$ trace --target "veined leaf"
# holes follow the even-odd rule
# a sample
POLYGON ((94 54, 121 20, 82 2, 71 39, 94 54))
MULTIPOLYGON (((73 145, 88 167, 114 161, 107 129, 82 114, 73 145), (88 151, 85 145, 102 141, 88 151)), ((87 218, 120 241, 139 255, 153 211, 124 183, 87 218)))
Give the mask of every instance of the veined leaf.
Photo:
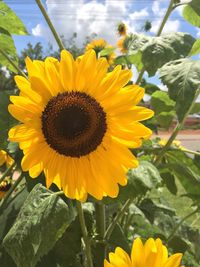
POLYGON ((183 10, 183 17, 190 23, 195 26, 200 27, 200 1, 198 0, 192 0, 187 6, 186 5, 184 9, 183 10))
POLYGON ((191 56, 193 56, 200 53, 200 39, 199 39, 197 40, 196 40, 192 47, 192 48, 189 54, 191 56))
POLYGON ((24 35, 28 34, 26 28, 23 23, 20 19, 7 5, 4 1, 0 0, 0 27, 4 28, 6 30, 11 34, 24 35))
POLYGON ((102 50, 101 49, 100 56, 103 56, 101 57, 109 55, 114 52, 115 48, 116 47, 109 47, 107 48, 106 48, 102 50))
POLYGON ((40 258, 51 250, 55 244, 61 237, 74 218, 70 213, 67 204, 58 196, 54 194, 40 184, 37 184, 26 199, 14 224, 3 240, 3 245, 18 267, 35 267, 40 258))
POLYGON ((149 190, 156 187, 160 184, 161 180, 161 178, 159 172, 156 167, 149 162, 145 161, 141 161, 138 167, 133 169, 130 169, 128 173, 128 183, 126 187, 121 188, 119 196, 120 199, 124 199, 137 197, 139 195, 143 195, 149 190))
POLYGON ((183 120, 182 119, 189 108, 194 99, 197 90, 200 86, 200 61, 194 61, 190 59, 180 59, 178 60, 172 61, 164 65, 160 70, 160 77, 163 83, 166 84, 169 90, 169 95, 176 103, 176 110, 179 120, 183 120))
POLYGON ((173 60, 177 59, 182 58, 188 55, 190 51, 195 40, 192 36, 186 33, 176 32, 178 33, 172 33, 153 38, 141 49, 142 53, 142 60, 143 64, 149 75, 150 76, 151 76, 155 75, 156 71, 166 63, 173 60))
POLYGON ((161 91, 157 91, 153 93, 151 99, 151 104, 154 110, 156 115, 162 112, 165 112, 170 111, 174 109, 175 103, 172 99, 170 99, 167 93, 168 92, 161 91))
MULTIPOLYGON (((0 27, 0 47, 12 60, 17 66, 18 64, 18 60, 16 48, 14 44, 14 42, 11 36, 8 31, 7 31, 0 27)), ((16 73, 17 71, 13 66, 4 56, 0 51, 0 64, 3 66, 5 66, 12 71, 16 73)))

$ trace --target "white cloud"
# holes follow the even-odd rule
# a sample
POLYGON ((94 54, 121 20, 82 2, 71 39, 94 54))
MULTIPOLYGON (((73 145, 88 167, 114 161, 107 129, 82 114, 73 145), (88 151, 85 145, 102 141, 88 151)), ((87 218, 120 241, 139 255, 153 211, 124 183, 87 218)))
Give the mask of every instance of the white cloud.
MULTIPOLYGON (((162 34, 168 33, 175 32, 179 31, 180 27, 180 21, 178 20, 168 20, 162 32, 162 34)), ((160 25, 161 21, 161 19, 159 19, 152 22, 152 24, 151 33, 152 33, 156 34, 160 25)))
MULTIPOLYGON (((150 31, 151 33, 156 34, 160 26, 162 20, 167 8, 167 5, 164 5, 164 8, 162 2, 166 2, 166 0, 161 0, 159 1, 155 0, 152 5, 152 11, 155 17, 155 18, 152 22, 152 27, 150 31)), ((176 19, 176 20, 173 19, 169 19, 165 25, 163 30, 162 33, 164 33, 177 32, 180 28, 180 21, 176 19)))
MULTIPOLYGON (((109 43, 115 44, 117 39, 116 28, 118 22, 123 21, 126 23, 130 31, 135 31, 134 27, 127 18, 129 12, 129 8, 126 1, 113 1, 105 0, 104 2, 100 2, 96 0, 92 0, 86 3, 84 0, 65 0, 67 1, 59 0, 47 0, 46 3, 47 7, 47 11, 58 33, 68 39, 73 36, 76 31, 77 35, 77 44, 80 45, 84 42, 86 36, 90 36, 92 33, 96 33, 99 38, 105 38, 109 43)), ((53 41, 53 37, 49 30, 47 26, 42 24, 38 24, 35 28, 32 29, 32 34, 36 36, 43 36, 51 42, 53 41)), ((147 11, 143 10, 145 16, 147 15, 147 11)))
POLYGON ((196 28, 197 34, 196 32, 196 37, 199 38, 200 38, 200 29, 198 28, 196 28))

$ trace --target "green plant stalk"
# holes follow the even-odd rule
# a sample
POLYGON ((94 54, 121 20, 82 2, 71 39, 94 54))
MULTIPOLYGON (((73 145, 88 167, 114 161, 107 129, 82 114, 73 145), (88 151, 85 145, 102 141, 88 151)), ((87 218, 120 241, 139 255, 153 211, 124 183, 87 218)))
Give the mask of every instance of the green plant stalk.
POLYGON ((63 44, 61 39, 60 38, 51 21, 41 1, 42 0, 35 0, 44 17, 49 27, 50 28, 53 35, 58 45, 60 50, 64 50, 65 48, 63 44))
POLYGON ((178 134, 179 130, 181 130, 183 128, 185 121, 187 117, 190 113, 195 103, 198 96, 199 96, 200 90, 200 89, 198 89, 192 103, 191 104, 188 110, 185 114, 181 122, 178 122, 171 135, 166 144, 161 151, 161 152, 157 157, 154 162, 155 166, 159 166, 158 165, 162 159, 164 155, 171 145, 174 140, 178 134))
POLYGON ((1 183, 10 173, 15 166, 16 164, 14 161, 13 164, 8 168, 6 170, 3 174, 0 179, 0 185, 1 183))
MULTIPOLYGON (((195 155, 200 156, 200 152, 187 149, 188 148, 180 148, 182 149, 176 148, 171 148, 171 147, 167 150, 170 151, 183 151, 183 152, 195 155)), ((146 148, 144 147, 142 148, 141 149, 141 150, 151 152, 159 151, 161 149, 157 147, 156 148, 154 147, 151 148, 147 147, 146 148)), ((143 154, 145 153, 140 153, 140 155, 143 154)))
POLYGON ((96 204, 95 202, 95 207, 96 223, 97 241, 96 245, 95 262, 97 262, 99 266, 103 266, 103 264, 105 257, 106 244, 104 241, 105 230, 106 226, 105 219, 105 206, 103 203, 99 202, 97 202, 96 204))
POLYGON ((14 63, 15 62, 11 60, 13 59, 10 59, 8 55, 4 52, 2 48, 0 48, 0 52, 10 63, 16 70, 18 73, 19 74, 26 78, 27 79, 28 78, 24 72, 14 63))
MULTIPOLYGON (((170 3, 163 19, 156 35, 156 37, 160 36, 167 21, 170 15, 174 8, 174 0, 170 0, 170 3)), ((143 66, 142 70, 141 70, 137 79, 136 84, 140 84, 141 81, 143 77, 145 71, 145 67, 143 66)))
POLYGON ((104 240, 108 241, 109 240, 114 229, 116 225, 124 214, 128 208, 132 201, 133 200, 129 198, 125 203, 118 213, 117 214, 112 222, 107 229, 104 236, 104 240))
POLYGON ((15 182, 12 186, 8 191, 4 198, 3 199, 2 203, 0 207, 0 209, 3 209, 5 206, 9 198, 14 191, 17 187, 24 177, 24 175, 25 174, 21 173, 17 180, 15 182))
POLYGON ((91 250, 91 243, 89 238, 88 233, 86 226, 83 210, 81 202, 77 201, 76 202, 77 210, 79 217, 80 224, 83 237, 83 239, 85 247, 87 262, 87 267, 93 267, 92 255, 91 250))
POLYGON ((174 228, 169 236, 166 241, 168 243, 174 236, 181 225, 189 218, 198 212, 199 212, 199 207, 193 211, 181 219, 181 220, 174 228))

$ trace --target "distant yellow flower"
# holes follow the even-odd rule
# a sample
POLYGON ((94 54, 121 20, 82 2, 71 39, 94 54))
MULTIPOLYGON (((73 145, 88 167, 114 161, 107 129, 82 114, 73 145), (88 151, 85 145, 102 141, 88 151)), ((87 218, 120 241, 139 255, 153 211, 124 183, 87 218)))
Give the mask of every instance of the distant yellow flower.
POLYGON ((0 183, 0 200, 4 197, 9 189, 10 189, 11 185, 11 180, 10 179, 6 179, 0 183))
POLYGON ((144 90, 137 85, 126 85, 132 76, 131 70, 122 70, 120 66, 115 67, 113 71, 107 73, 108 65, 105 58, 96 58, 95 50, 90 50, 75 61, 68 51, 62 50, 60 61, 52 58, 46 58, 45 62, 36 60, 32 61, 27 57, 26 64, 28 72, 28 80, 21 76, 15 76, 15 80, 20 90, 20 96, 10 96, 11 103, 8 108, 12 115, 22 123, 9 130, 9 140, 19 142, 19 147, 23 150, 22 169, 29 172, 30 176, 34 178, 44 171, 47 187, 54 183, 70 198, 85 201, 88 193, 100 200, 104 196, 117 197, 119 189, 118 184, 123 185, 127 183, 126 173, 129 168, 138 166, 138 162, 128 148, 141 146, 142 139, 148 139, 152 131, 138 122, 153 116, 153 111, 137 105, 144 95, 144 90))
POLYGON ((128 36, 126 36, 121 38, 117 41, 117 45, 120 51, 120 52, 125 54, 128 50, 126 45, 127 37, 128 36))
POLYGON ((106 259, 104 262, 104 267, 179 267, 181 262, 182 255, 181 253, 177 253, 169 257, 168 256, 168 252, 167 248, 163 245, 161 240, 159 239, 153 240, 155 239, 149 238, 143 246, 143 244, 140 238, 137 238, 134 242, 132 248, 131 257, 122 249, 118 246, 115 250, 115 253, 109 253, 109 263, 106 259))
MULTIPOLYGON (((98 39, 91 41, 86 47, 86 51, 88 51, 92 49, 94 49, 97 55, 98 57, 99 55, 99 53, 103 50, 107 48, 112 48, 112 46, 107 43, 104 39, 98 39)), ((109 54, 105 56, 101 56, 101 57, 105 57, 106 58, 109 65, 111 65, 113 63, 116 56, 117 55, 113 52, 109 53, 109 54)))
POLYGON ((0 150, 0 166, 2 166, 5 162, 6 164, 6 166, 9 167, 14 163, 14 160, 10 157, 6 151, 2 150, 0 150))
MULTIPOLYGON (((184 148, 186 147, 182 146, 180 141, 179 140, 175 140, 172 142, 172 146, 173 145, 178 148, 182 150, 186 149, 184 148)), ((159 144, 159 145, 163 147, 164 146, 166 145, 167 141, 168 140, 162 139, 158 142, 159 144)))
POLYGON ((118 26, 117 30, 119 35, 122 36, 126 36, 127 32, 127 28, 125 24, 123 23, 119 23, 118 26))

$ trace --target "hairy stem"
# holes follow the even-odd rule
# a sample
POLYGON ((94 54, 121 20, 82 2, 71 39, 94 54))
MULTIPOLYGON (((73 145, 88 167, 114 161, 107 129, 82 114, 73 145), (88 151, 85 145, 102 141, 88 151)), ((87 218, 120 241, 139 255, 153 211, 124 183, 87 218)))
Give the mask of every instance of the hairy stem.
MULTIPOLYGON (((162 21, 160 26, 156 35, 157 37, 160 36, 167 21, 170 15, 173 10, 174 4, 174 0, 170 0, 170 2, 164 17, 162 21)), ((139 74, 138 78, 137 79, 136 84, 140 84, 143 77, 145 71, 145 67, 143 67, 139 74)))
POLYGON ((83 237, 83 239, 85 247, 87 262, 87 266, 89 267, 93 267, 93 265, 91 249, 90 239, 89 238, 87 229, 84 216, 83 210, 81 202, 77 201, 76 203, 77 207, 77 210, 79 217, 80 224, 83 237))
POLYGON ((161 151, 154 162, 154 163, 157 167, 158 165, 162 159, 164 155, 169 148, 173 141, 176 137, 180 129, 181 130, 183 128, 185 121, 187 117, 190 113, 195 103, 198 96, 199 96, 200 90, 200 89, 198 89, 192 103, 191 104, 188 110, 185 114, 183 118, 180 122, 178 122, 171 135, 166 144, 161 151))
POLYGON ((109 240, 112 233, 116 225, 119 221, 128 208, 132 201, 132 199, 128 199, 120 210, 117 214, 112 222, 107 229, 105 233, 104 240, 109 240))
POLYGON ((60 50, 66 49, 65 48, 63 44, 62 41, 59 36, 48 15, 41 1, 42 0, 35 0, 43 15, 48 25, 51 30, 52 33, 58 45, 60 50))
POLYGON ((96 218, 96 222, 97 240, 96 246, 95 261, 100 265, 98 266, 103 266, 103 264, 105 257, 105 251, 106 245, 104 241, 105 230, 106 226, 105 221, 105 206, 103 203, 97 202, 99 203, 95 203, 96 218))
POLYGON ((0 52, 10 63, 16 70, 18 73, 19 74, 26 78, 27 80, 27 76, 26 75, 15 63, 6 53, 2 48, 0 48, 0 52))
POLYGON ((198 212, 199 212, 199 207, 193 211, 181 219, 181 221, 176 225, 167 239, 166 243, 167 242, 168 243, 174 236, 181 225, 189 218, 198 212))

